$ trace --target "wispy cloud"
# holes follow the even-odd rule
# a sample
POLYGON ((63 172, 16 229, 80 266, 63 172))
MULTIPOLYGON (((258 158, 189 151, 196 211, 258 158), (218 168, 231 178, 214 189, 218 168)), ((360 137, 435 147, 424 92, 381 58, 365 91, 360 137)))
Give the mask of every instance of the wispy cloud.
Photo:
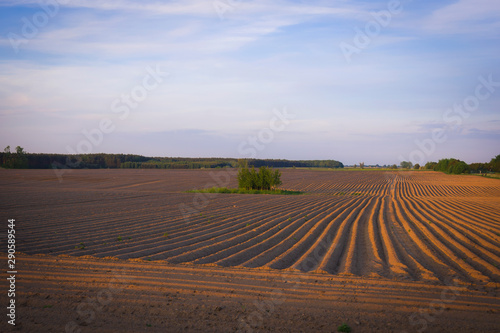
POLYGON ((487 35, 493 35, 498 36, 497 32, 500 27, 500 2, 487 0, 461 0, 452 4, 443 7, 436 10, 429 15, 423 23, 425 29, 443 34, 471 34, 484 33, 487 35))

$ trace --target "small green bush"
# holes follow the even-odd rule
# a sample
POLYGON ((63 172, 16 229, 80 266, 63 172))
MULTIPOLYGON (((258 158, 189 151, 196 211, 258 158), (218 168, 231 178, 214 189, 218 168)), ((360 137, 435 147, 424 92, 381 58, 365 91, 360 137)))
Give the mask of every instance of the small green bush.
POLYGON ((264 166, 260 167, 258 173, 253 166, 251 171, 246 164, 239 169, 238 176, 238 183, 239 188, 249 190, 270 190, 282 184, 281 177, 281 172, 277 170, 273 172, 273 170, 269 168, 264 166))
POLYGON ((344 323, 345 324, 340 325, 337 330, 338 332, 342 332, 349 333, 351 332, 351 327, 344 323))

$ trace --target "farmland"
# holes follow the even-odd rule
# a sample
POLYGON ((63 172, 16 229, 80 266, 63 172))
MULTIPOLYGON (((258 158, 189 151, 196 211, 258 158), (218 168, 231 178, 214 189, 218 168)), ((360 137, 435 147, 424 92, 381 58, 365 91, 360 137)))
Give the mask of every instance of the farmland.
MULTIPOLYGON (((34 268, 37 257, 47 261, 57 258, 73 262, 76 267, 81 263, 107 261, 140 267, 187 267, 205 272, 236 272, 240 274, 300 274, 301 278, 320 277, 319 283, 325 279, 352 281, 380 281, 440 288, 453 279, 460 286, 475 286, 490 293, 488 302, 497 312, 500 308, 496 293, 500 284, 500 184, 498 180, 472 176, 455 176, 434 172, 371 171, 367 172, 335 171, 283 170, 283 189, 305 192, 301 195, 203 194, 185 192, 215 185, 236 186, 235 172, 200 170, 72 170, 65 173, 60 182, 52 170, 1 170, 0 183, 3 191, 1 204, 2 218, 16 218, 17 248, 34 268)), ((6 238, 2 238, 0 247, 6 248, 6 238)))
POLYGON ((19 221, 20 251, 30 254, 40 254, 109 257, 124 259, 162 260, 172 263, 212 264, 222 266, 240 266, 254 268, 289 269, 366 276, 376 275, 414 280, 442 281, 448 276, 457 275, 465 282, 500 282, 500 183, 475 177, 449 176, 432 172, 343 172, 285 171, 283 178, 286 188, 307 193, 301 196, 214 194, 197 195, 182 191, 203 187, 213 181, 209 171, 137 171, 131 170, 73 171, 65 175, 61 184, 49 171, 31 171, 8 171, 23 177, 3 179, 3 188, 9 187, 9 195, 3 203, 5 212, 19 221))

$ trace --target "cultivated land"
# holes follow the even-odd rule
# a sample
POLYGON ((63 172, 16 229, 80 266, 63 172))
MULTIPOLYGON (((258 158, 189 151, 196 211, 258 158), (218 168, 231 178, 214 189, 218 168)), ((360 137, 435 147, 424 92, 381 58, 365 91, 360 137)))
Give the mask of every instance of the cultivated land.
MULTIPOLYGON (((500 332, 500 180, 470 176, 454 176, 433 172, 283 170, 284 189, 306 192, 303 196, 184 193, 189 190, 215 186, 236 187, 235 172, 208 170, 128 170, 67 170, 60 183, 53 170, 0 170, 2 221, 15 217, 19 271, 17 301, 22 331, 64 331, 65 325, 89 332, 128 331, 132 332, 199 331, 336 331, 336 327, 346 321, 355 332, 442 332, 500 332), (110 289, 111 281, 121 281, 118 288, 110 289)), ((6 233, 2 233, 0 244, 6 262, 6 233)), ((6 292, 0 292, 0 304, 7 304, 6 292)))

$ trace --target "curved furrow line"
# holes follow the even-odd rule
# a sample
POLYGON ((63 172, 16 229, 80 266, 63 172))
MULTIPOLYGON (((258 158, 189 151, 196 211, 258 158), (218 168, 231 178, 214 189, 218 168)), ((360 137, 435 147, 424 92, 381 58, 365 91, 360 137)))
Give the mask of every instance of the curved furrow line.
POLYGON ((451 270, 446 265, 437 263, 427 256, 414 241, 403 225, 404 221, 394 198, 387 201, 388 211, 394 224, 388 226, 389 235, 395 247, 398 258, 402 259, 401 263, 408 267, 407 271, 414 279, 418 280, 439 281, 439 273, 443 273, 446 276, 450 276, 451 270), (432 271, 432 267, 436 266, 437 265, 432 271))
POLYGON ((488 280, 487 276, 459 258, 449 247, 444 244, 426 228, 418 220, 407 208, 404 200, 400 200, 397 207, 401 210, 401 213, 405 218, 402 223, 408 228, 410 235, 426 254, 438 263, 443 264, 460 272, 476 281, 483 281, 488 280))
POLYGON ((466 223, 456 222, 452 223, 448 220, 455 220, 448 213, 446 208, 439 208, 434 209, 431 203, 424 204, 414 199, 413 203, 416 210, 420 211, 429 222, 433 221, 433 223, 438 222, 446 225, 449 230, 453 229, 455 232, 448 232, 449 236, 459 239, 463 242, 468 243, 473 247, 480 251, 484 250, 493 255, 492 259, 496 260, 500 263, 500 246, 493 239, 493 242, 483 236, 483 229, 466 223))
MULTIPOLYGON (((250 232, 255 228, 255 224, 260 221, 264 221, 272 219, 259 226, 265 227, 274 220, 275 212, 272 206, 265 211, 262 211, 261 215, 257 216, 253 212, 246 214, 249 218, 245 219, 240 216, 235 218, 231 218, 229 222, 223 225, 214 226, 213 230, 201 227, 201 230, 196 233, 193 232, 185 234, 175 242, 173 240, 168 244, 163 244, 159 247, 155 248, 150 245, 145 249, 141 247, 138 251, 130 252, 126 254, 131 257, 142 257, 147 256, 153 260, 163 260, 168 258, 177 256, 188 251, 194 251, 199 248, 209 246, 215 242, 221 242, 235 236, 250 232)), ((299 203, 295 206, 299 208, 303 207, 307 203, 299 203)))
POLYGON ((413 182, 408 184, 408 193, 407 197, 414 197, 419 196, 419 187, 417 183, 413 182))
POLYGON ((377 191, 374 191, 373 195, 383 196, 386 195, 387 191, 387 185, 386 183, 382 183, 380 184, 379 184, 376 190, 377 191))
POLYGON ((422 183, 418 183, 416 184, 418 191, 418 195, 416 196, 421 197, 423 197, 427 196, 425 194, 425 185, 421 184, 422 183))
POLYGON ((413 263, 413 259, 409 256, 399 242, 396 241, 396 237, 393 232, 389 232, 390 226, 394 220, 394 215, 390 206, 390 197, 382 197, 382 208, 379 212, 378 220, 380 221, 379 227, 380 229, 380 234, 382 241, 383 257, 387 259, 384 263, 384 267, 392 274, 390 275, 409 277, 410 273, 413 278, 416 278, 418 269, 417 265, 413 263), (390 220, 388 216, 391 216, 390 220))
POLYGON ((317 271, 324 271, 330 273, 336 273, 340 264, 340 260, 345 250, 346 245, 352 225, 359 213, 365 206, 366 202, 371 199, 366 198, 362 198, 354 209, 351 209, 340 215, 338 219, 341 219, 341 223, 337 229, 333 240, 325 254, 317 267, 317 271))
POLYGON ((85 232, 76 232, 71 228, 58 228, 57 231, 53 231, 39 235, 38 237, 43 237, 43 241, 38 241, 34 244, 30 242, 28 243, 30 247, 29 252, 35 252, 41 250, 51 251, 54 254, 61 251, 66 251, 74 248, 74 246, 80 242, 84 242, 89 243, 88 239, 92 239, 92 243, 108 242, 112 239, 115 239, 120 235, 116 234, 110 235, 108 230, 120 230, 120 232, 128 230, 128 226, 132 225, 137 226, 137 224, 141 224, 141 221, 130 217, 125 225, 118 222, 112 223, 106 227, 96 228, 93 224, 85 226, 85 232), (65 233, 71 233, 70 238, 66 240, 63 235, 65 233))
POLYGON ((358 204, 358 200, 352 200, 345 205, 328 214, 324 219, 329 221, 321 228, 314 227, 316 228, 307 234, 307 239, 301 239, 300 243, 288 254, 292 257, 296 259, 291 268, 304 271, 310 271, 316 269, 318 263, 322 256, 322 255, 333 240, 332 235, 337 229, 339 224, 342 223, 342 215, 346 216, 348 211, 354 208, 354 206, 358 204), (312 262, 312 266, 308 264, 312 262))
MULTIPOLYGON (((404 241, 407 250, 412 250, 407 252, 427 270, 433 273, 433 275, 437 277, 442 276, 450 276, 455 273, 448 264, 445 263, 442 259, 437 256, 439 254, 431 244, 429 240, 416 228, 408 222, 410 219, 404 210, 401 206, 401 202, 393 199, 392 204, 395 213, 396 219, 401 229, 400 236, 404 235, 405 240, 404 241)), ((458 272, 465 277, 470 277, 464 273, 459 268, 458 272)))
POLYGON ((454 227, 462 229, 462 233, 470 238, 471 237, 475 240, 477 245, 485 248, 496 255, 500 255, 499 248, 499 236, 491 229, 487 229, 476 224, 472 223, 467 223, 465 219, 458 220, 453 218, 449 211, 445 211, 446 208, 439 208, 439 212, 434 212, 434 213, 440 221, 447 220, 449 219, 454 221, 453 225, 454 227))
POLYGON ((380 224, 381 208, 383 204, 383 198, 378 197, 369 217, 368 230, 368 234, 369 242, 367 242, 363 253, 365 253, 367 257, 366 264, 367 267, 362 267, 364 274, 373 275, 373 274, 382 275, 387 275, 382 273, 387 273, 387 259, 384 253, 382 237, 381 239, 380 224))
MULTIPOLYGON (((224 240, 220 242, 213 242, 202 247, 198 247, 197 249, 189 251, 184 251, 180 254, 172 257, 169 257, 168 262, 176 263, 192 261, 199 258, 205 257, 234 245, 245 242, 250 239, 256 237, 261 233, 272 227, 275 227, 279 221, 274 219, 275 222, 270 225, 267 223, 256 228, 253 228, 244 233, 242 232, 235 235, 226 235, 224 240)), ((322 203, 322 205, 316 209, 320 211, 320 212, 328 208, 328 203, 322 203)))
POLYGON ((429 194, 426 195, 430 196, 441 197, 442 195, 442 194, 438 186, 434 185, 428 185, 429 194))
MULTIPOLYGON (((424 231, 425 234, 430 235, 434 239, 440 242, 440 248, 442 249, 441 245, 448 249, 447 254, 451 259, 458 258, 460 254, 464 258, 468 258, 467 263, 468 265, 477 271, 493 280, 500 280, 500 270, 493 265, 482 258, 475 252, 473 247, 469 249, 467 242, 462 243, 462 241, 457 239, 449 234, 449 231, 435 223, 431 224, 423 222, 427 219, 413 206, 410 201, 403 200, 403 204, 407 212, 411 212, 413 218, 418 228, 424 231), (453 257, 449 255, 453 253, 453 257)), ((499 258, 484 250, 483 254, 493 261, 500 262, 499 258)))
MULTIPOLYGON (((160 225, 153 223, 151 225, 148 229, 147 233, 144 232, 133 235, 140 240, 135 241, 135 246, 127 250, 123 249, 119 251, 119 254, 130 252, 134 252, 133 249, 140 249, 144 247, 150 247, 155 244, 160 244, 160 247, 165 247, 165 238, 160 236, 164 234, 165 230, 171 232, 171 230, 179 229, 182 230, 168 237, 173 238, 181 237, 180 240, 185 239, 189 236, 190 238, 199 236, 200 235, 213 235, 213 233, 218 231, 222 234, 227 232, 227 228, 234 225, 235 218, 226 218, 223 223, 218 225, 214 223, 214 224, 207 226, 206 223, 200 223, 195 229, 191 223, 187 228, 181 219, 173 225, 160 225), (182 225, 182 229, 178 227, 182 225), (153 235, 153 239, 149 237, 153 235)), ((100 250, 100 254, 109 252, 115 250, 121 244, 117 244, 116 248, 107 248, 107 251, 103 251, 98 248, 93 250, 100 250)), ((138 222, 139 225, 143 227, 148 224, 138 222)), ((268 209, 268 214, 272 214, 272 209, 268 209)), ((191 238, 190 243, 194 242, 191 238)), ((79 254, 84 254, 86 253, 79 252, 79 254)), ((252 215, 248 212, 248 216, 252 215)))
POLYGON ((363 244, 367 243, 368 233, 367 227, 369 215, 374 213, 372 211, 375 206, 376 200, 370 198, 363 206, 353 222, 349 238, 347 242, 348 250, 343 255, 340 260, 339 268, 338 270, 339 274, 356 275, 361 275, 360 272, 364 262, 367 258, 367 253, 363 249, 363 244))
MULTIPOLYGON (((148 230, 156 228, 149 223, 138 223, 142 220, 137 220, 136 214, 130 214, 130 212, 126 212, 117 216, 116 212, 114 217, 98 215, 93 215, 81 220, 74 222, 66 227, 67 224, 60 224, 56 230, 47 228, 48 232, 53 233, 59 233, 57 240, 62 240, 61 233, 71 230, 71 233, 83 236, 90 235, 95 239, 94 235, 105 238, 107 233, 109 234, 109 230, 117 230, 120 232, 134 232, 134 230, 139 230, 146 234, 148 230)), ((144 222, 144 220, 158 221, 165 222, 158 218, 158 214, 150 212, 146 214, 139 214, 144 222)), ((50 234, 44 233, 40 235, 46 235, 50 236, 50 234)), ((118 235, 112 235, 115 237, 118 235)))
POLYGON ((466 220, 470 222, 475 226, 487 229, 490 228, 495 228, 499 226, 494 222, 498 220, 495 218, 486 217, 482 214, 469 212, 465 209, 464 205, 459 205, 454 202, 455 201, 445 200, 437 202, 433 202, 435 206, 440 207, 437 209, 446 209, 450 215, 454 216, 456 221, 461 221, 466 220), (461 215, 458 214, 457 211, 461 213, 461 215))
MULTIPOLYGON (((252 253, 250 257, 253 257, 257 254, 282 241, 289 236, 300 226, 310 218, 301 216, 295 222, 286 224, 287 220, 281 221, 284 223, 278 223, 270 232, 267 238, 259 236, 233 246, 229 246, 223 250, 212 254, 208 256, 200 258, 192 262, 195 263, 221 263, 226 266, 227 266, 229 262, 233 265, 239 264, 238 260, 248 261, 248 252, 252 253)), ((323 215, 326 215, 332 207, 338 206, 339 201, 333 202, 326 202, 325 205, 316 209, 314 217, 311 218, 310 224, 314 226, 313 228, 317 227, 316 221, 321 220, 323 215)), ((298 215, 302 215, 303 209, 295 214, 298 215)))
MULTIPOLYGON (((65 207, 63 218, 67 221, 71 221, 71 225, 61 225, 60 218, 56 219, 51 215, 39 216, 38 220, 33 220, 33 225, 30 225, 29 229, 22 229, 28 232, 26 239, 38 236, 48 230, 55 228, 63 230, 66 229, 71 229, 72 232, 79 233, 88 231, 87 223, 93 223, 94 227, 96 227, 95 231, 107 230, 106 226, 100 226, 98 222, 94 222, 98 216, 98 220, 102 220, 102 213, 93 214, 86 211, 85 217, 82 218, 82 213, 80 213, 76 216, 72 217, 70 213, 72 211, 81 211, 81 207, 78 209, 70 207, 65 207), (49 224, 46 223, 47 220, 54 221, 53 223, 49 224), (40 231, 36 226, 43 226, 40 231)), ((114 218, 115 222, 111 219, 111 226, 115 226, 119 225, 119 218, 114 218)), ((127 216, 127 220, 133 221, 135 219, 129 215, 127 216)), ((109 214, 111 218, 115 215, 109 214)))
MULTIPOLYGON (((285 227, 273 237, 251 247, 227 257, 216 262, 216 264, 223 266, 233 266, 240 265, 246 267, 259 267, 268 263, 291 247, 296 243, 295 238, 300 235, 299 228, 305 224, 302 220, 298 220, 292 228, 285 227)), ((303 230, 311 234, 311 237, 317 238, 319 233, 328 227, 328 222, 334 216, 338 215, 349 203, 345 199, 341 206, 338 202, 324 212, 314 217, 303 230)))
POLYGON ((409 183, 405 180, 402 184, 403 193, 402 197, 409 197, 410 195, 410 191, 409 187, 410 187, 409 183))
MULTIPOLYGON (((295 240, 289 248, 280 255, 266 264, 265 267, 276 269, 284 269, 289 267, 296 263, 297 259, 302 257, 304 253, 309 247, 317 241, 308 236, 309 229, 304 231, 304 232, 293 237, 293 240, 295 240)), ((339 215, 329 222, 330 226, 336 226, 344 220, 351 212, 357 210, 356 206, 365 199, 356 198, 351 200, 346 208, 339 215)), ((330 227, 328 232, 337 232, 337 229, 330 227)))
MULTIPOLYGON (((191 234, 196 233, 198 229, 206 231, 207 227, 205 226, 200 226, 193 229, 193 223, 186 224, 182 219, 172 220, 167 222, 162 219, 158 219, 156 215, 151 214, 157 218, 148 219, 149 216, 142 216, 143 220, 139 220, 133 217, 129 219, 130 223, 124 224, 122 219, 118 218, 120 221, 120 227, 117 229, 122 236, 129 234, 133 234, 135 239, 146 238, 148 239, 143 241, 150 245, 150 236, 156 236, 160 230, 162 235, 165 231, 169 231, 173 228, 181 230, 183 229, 190 230, 191 234), (182 225, 182 229, 178 227, 182 225), (147 221, 150 223, 144 222, 142 221, 147 221)), ((86 229, 91 231, 81 235, 80 238, 85 240, 86 234, 90 234, 93 238, 93 242, 109 241, 112 236, 115 240, 118 234, 109 235, 109 233, 97 233, 99 237, 92 236, 97 228, 87 225, 86 229)), ((114 224, 110 224, 106 222, 107 227, 111 229, 114 224)), ((75 245, 72 239, 70 244, 75 245)), ((197 223, 197 219, 192 222, 197 223)), ((223 226, 219 227, 223 229, 223 226)))
POLYGON ((462 188, 464 193, 463 196, 474 196, 481 195, 483 191, 480 190, 480 189, 469 186, 467 186, 462 188))
POLYGON ((421 184, 423 183, 419 184, 420 188, 420 197, 431 197, 432 195, 430 194, 429 187, 427 184, 421 184))
MULTIPOLYGON (((269 267, 273 263, 269 263, 284 255, 284 253, 293 247, 297 243, 296 240, 297 237, 302 238, 299 236, 303 233, 298 229, 293 233, 286 238, 274 246, 250 259, 245 262, 243 262, 239 265, 246 267, 260 267, 265 265, 269 267)), ((356 200, 350 199, 346 199, 341 206, 335 209, 328 218, 333 218, 345 211, 350 206, 355 204, 356 200)), ((332 227, 331 223, 319 237, 324 240, 318 240, 317 243, 324 242, 325 235, 332 227)), ((308 228, 305 228, 305 229, 307 233, 308 228)))
POLYGON ((481 203, 472 203, 468 201, 463 200, 459 203, 455 200, 446 200, 450 207, 454 207, 454 211, 463 211, 465 215, 467 215, 474 219, 475 218, 480 222, 484 220, 490 220, 494 222, 496 221, 500 221, 500 213, 496 214, 498 210, 492 207, 486 207, 482 204, 482 208, 478 207, 481 203))

